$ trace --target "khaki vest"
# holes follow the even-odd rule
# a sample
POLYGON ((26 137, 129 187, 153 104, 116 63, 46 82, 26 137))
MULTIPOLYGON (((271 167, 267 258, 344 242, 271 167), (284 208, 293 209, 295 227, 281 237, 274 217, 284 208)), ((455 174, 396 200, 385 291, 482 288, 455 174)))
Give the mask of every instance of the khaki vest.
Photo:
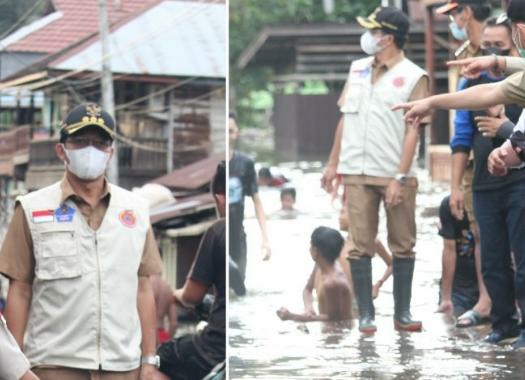
POLYGON ((60 206, 61 193, 60 183, 39 190, 18 198, 24 210, 32 237, 35 261, 35 277, 32 287, 33 293, 25 339, 25 353, 32 366, 53 365, 85 369, 100 369, 114 371, 125 371, 137 368, 140 364, 142 334, 137 308, 138 272, 149 227, 148 207, 145 201, 126 190, 110 185, 110 202, 102 223, 97 231, 92 230, 72 201, 68 200, 60 206))
MULTIPOLYGON (((357 60, 352 63, 347 80, 348 90, 341 106, 341 111, 344 115, 344 124, 339 161, 337 172, 346 175, 364 175, 382 177, 394 177, 398 172, 405 134, 405 123, 403 119, 403 111, 392 112, 390 108, 396 104, 407 102, 415 86, 421 77, 427 75, 424 71, 409 60, 405 58, 387 71, 372 85, 371 81, 373 57, 363 59, 357 60)), ((408 176, 415 176, 414 161, 408 176)))

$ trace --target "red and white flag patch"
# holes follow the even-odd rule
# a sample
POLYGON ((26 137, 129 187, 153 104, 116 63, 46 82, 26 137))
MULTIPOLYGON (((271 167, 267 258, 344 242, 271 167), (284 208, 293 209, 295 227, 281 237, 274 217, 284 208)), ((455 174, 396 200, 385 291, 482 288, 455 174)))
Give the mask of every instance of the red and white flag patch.
POLYGON ((32 213, 32 217, 33 223, 38 223, 53 222, 54 220, 54 211, 52 210, 41 210, 37 211, 33 211, 32 213))

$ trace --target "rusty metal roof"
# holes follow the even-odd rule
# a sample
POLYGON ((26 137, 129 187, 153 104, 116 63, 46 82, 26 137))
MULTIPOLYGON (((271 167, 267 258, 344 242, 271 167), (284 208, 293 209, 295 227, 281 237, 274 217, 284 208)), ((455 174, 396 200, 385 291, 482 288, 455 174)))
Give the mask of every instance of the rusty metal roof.
POLYGON ((216 154, 174 171, 168 174, 153 180, 151 182, 160 184, 172 189, 196 190, 202 188, 210 182, 214 175, 218 164, 220 161, 225 159, 224 154, 216 154))
POLYGON ((213 209, 215 205, 213 197, 210 193, 205 193, 194 196, 178 199, 175 204, 154 210, 150 214, 150 222, 153 224, 173 219, 193 215, 208 210, 213 209))

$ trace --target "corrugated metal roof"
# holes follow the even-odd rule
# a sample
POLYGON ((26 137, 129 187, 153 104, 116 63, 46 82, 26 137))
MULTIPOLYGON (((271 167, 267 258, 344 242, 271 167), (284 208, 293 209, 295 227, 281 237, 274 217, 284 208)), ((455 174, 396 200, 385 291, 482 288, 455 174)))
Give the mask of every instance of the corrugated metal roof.
MULTIPOLYGON (((53 4, 57 12, 42 19, 38 20, 16 32, 12 35, 19 33, 18 38, 5 41, 7 46, 6 50, 11 51, 38 52, 53 54, 97 32, 99 27, 98 6, 98 0, 53 0, 53 4)), ((108 10, 110 23, 114 23, 131 16, 158 0, 120 0, 120 5, 116 8, 109 3, 108 10)))
MULTIPOLYGON (((166 0, 154 6, 142 14, 113 30, 110 37, 111 68, 114 73, 178 76, 192 76, 222 78, 226 76, 226 32, 227 24, 225 4, 200 3, 188 1, 170 1, 166 0)), ((52 68, 63 70, 74 70, 89 64, 91 69, 95 71, 101 70, 101 45, 97 36, 65 56, 51 63, 52 68)))
POLYGON ((175 170, 168 174, 153 180, 151 182, 160 184, 173 189, 180 189, 195 190, 202 187, 211 181, 216 171, 218 163, 226 158, 224 154, 216 154, 179 169, 175 170))

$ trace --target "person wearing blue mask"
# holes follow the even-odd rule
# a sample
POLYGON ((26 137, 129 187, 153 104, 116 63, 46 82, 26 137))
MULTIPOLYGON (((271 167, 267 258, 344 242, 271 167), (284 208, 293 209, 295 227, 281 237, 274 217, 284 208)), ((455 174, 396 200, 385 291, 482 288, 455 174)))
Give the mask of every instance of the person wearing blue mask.
MULTIPOLYGON (((456 218, 463 219, 454 213, 465 210, 468 215, 470 225, 475 241, 475 257, 479 287, 479 297, 478 301, 468 315, 486 316, 490 309, 490 299, 483 282, 480 266, 480 237, 478 223, 474 215, 472 189, 474 174, 474 162, 473 155, 452 154, 452 180, 453 184, 458 181, 457 185, 463 188, 464 192, 454 191, 454 185, 450 196, 451 208, 456 218), (461 207, 455 207, 460 203, 461 207)), ((437 14, 447 15, 450 19, 449 27, 452 35, 456 40, 465 41, 461 47, 454 54, 456 58, 463 58, 474 57, 482 55, 481 42, 485 20, 491 15, 491 5, 485 0, 449 0, 448 3, 436 9, 437 14)), ((450 68, 449 73, 449 92, 463 89, 460 85, 465 85, 465 80, 461 78, 458 68, 450 68)), ((457 124, 463 123, 461 117, 469 112, 454 114, 454 123, 457 130, 457 124)), ((460 318, 458 322, 461 325, 474 318, 460 318)), ((467 115, 466 120, 468 125, 470 120, 467 115)))
MULTIPOLYGON (((449 0, 448 3, 436 9, 436 13, 442 15, 447 15, 450 20, 449 27, 452 37, 456 40, 465 42, 454 52, 455 59, 462 59, 479 56, 481 55, 480 45, 484 22, 491 14, 491 4, 486 0, 449 0)), ((452 68, 449 72, 449 89, 451 92, 456 90, 460 75, 458 69, 452 68)))
MULTIPOLYGON (((501 82, 480 84, 452 94, 437 95, 417 101, 394 106, 392 110, 405 110, 405 120, 415 126, 434 109, 468 109, 475 110, 484 109, 500 104, 510 104, 514 103, 525 107, 525 59, 516 57, 504 57, 494 54, 490 56, 460 60, 448 64, 464 66, 463 75, 473 78, 479 77, 483 71, 490 70, 511 75, 501 82)), ((525 249, 520 239, 525 233, 523 189, 518 197, 513 199, 514 213, 518 212, 516 227, 512 232, 510 248, 514 254, 515 270, 512 270, 510 257, 492 258, 487 264, 483 258, 483 275, 493 302, 491 316, 493 330, 487 340, 497 343, 517 339, 513 345, 515 349, 525 350, 525 318, 518 324, 516 317, 516 304, 522 315, 525 315, 525 249), (491 265, 499 267, 505 273, 498 278, 487 279, 485 272, 491 265), (488 281, 492 280, 495 289, 491 291, 488 281), (496 309, 498 315, 493 315, 496 309)), ((511 175, 525 160, 525 132, 525 122, 522 116, 509 139, 502 145, 491 152, 488 159, 488 168, 491 174, 498 176, 511 175)), ((521 55, 525 46, 525 0, 510 0, 507 10, 507 16, 512 24, 512 38, 521 55)), ((511 200, 504 195, 500 197, 502 207, 511 200)), ((498 221, 494 221, 491 226, 497 226, 498 221)), ((500 237, 504 244, 504 237, 500 237)))
POLYGON ((454 39, 466 42, 456 51, 455 56, 458 58, 464 58, 470 56, 475 56, 480 55, 480 44, 484 21, 491 15, 491 6, 489 2, 485 0, 449 0, 448 3, 436 9, 436 13, 449 16, 450 20, 449 28, 454 39))
MULTIPOLYGON (((451 142, 453 162, 451 188, 450 207, 452 215, 459 220, 463 219, 464 194, 461 188, 461 180, 467 166, 469 153, 473 151, 474 161, 474 172, 472 184, 474 203, 474 214, 479 225, 482 262, 487 262, 492 257, 510 257, 510 240, 501 245, 503 237, 512 236, 506 231, 516 231, 516 221, 513 217, 513 207, 502 207, 500 198, 511 199, 513 191, 519 193, 519 187, 525 185, 525 170, 515 170, 506 177, 495 177, 488 172, 487 161, 489 155, 494 148, 502 145, 511 134, 522 111, 522 107, 515 105, 507 105, 506 107, 498 106, 482 111, 458 110, 455 119, 455 133, 451 142), (494 221, 500 215, 502 219, 500 223, 496 223, 502 230, 493 228, 494 221)), ((509 19, 499 22, 495 17, 487 20, 483 33, 481 46, 483 55, 517 55, 511 37, 511 25, 509 19)), ((481 290, 485 285, 477 262, 480 296, 478 302, 467 312, 458 318, 457 327, 467 327, 477 324, 488 316, 490 309, 490 299, 484 288, 485 297, 482 297, 481 290)), ((463 89, 484 83, 495 83, 504 79, 500 74, 488 69, 475 79, 462 78, 459 88, 463 89)), ((495 270, 496 274, 490 274, 487 279, 489 291, 495 295, 493 282, 500 272, 498 267, 485 268, 486 273, 495 270)), ((496 309, 493 314, 498 314, 499 296, 495 303, 496 309)))
POLYGON ((337 173, 341 172, 348 196, 347 207, 350 223, 350 230, 355 245, 348 254, 350 262, 353 284, 359 308, 359 329, 363 334, 376 332, 373 295, 371 258, 374 254, 379 220, 379 207, 383 202, 386 212, 389 248, 393 255, 394 327, 406 331, 421 331, 422 323, 413 319, 410 313, 411 293, 415 259, 414 245, 416 240, 415 205, 417 182, 414 157, 419 137, 417 129, 406 127, 402 113, 391 114, 389 105, 395 103, 400 99, 420 99, 428 95, 428 77, 425 71, 404 56, 403 48, 408 36, 409 26, 408 17, 396 7, 380 7, 367 18, 359 17, 357 22, 366 29, 361 38, 361 49, 370 56, 352 62, 344 89, 338 103, 342 114, 335 136, 333 146, 321 180, 321 186, 331 193, 337 173))

